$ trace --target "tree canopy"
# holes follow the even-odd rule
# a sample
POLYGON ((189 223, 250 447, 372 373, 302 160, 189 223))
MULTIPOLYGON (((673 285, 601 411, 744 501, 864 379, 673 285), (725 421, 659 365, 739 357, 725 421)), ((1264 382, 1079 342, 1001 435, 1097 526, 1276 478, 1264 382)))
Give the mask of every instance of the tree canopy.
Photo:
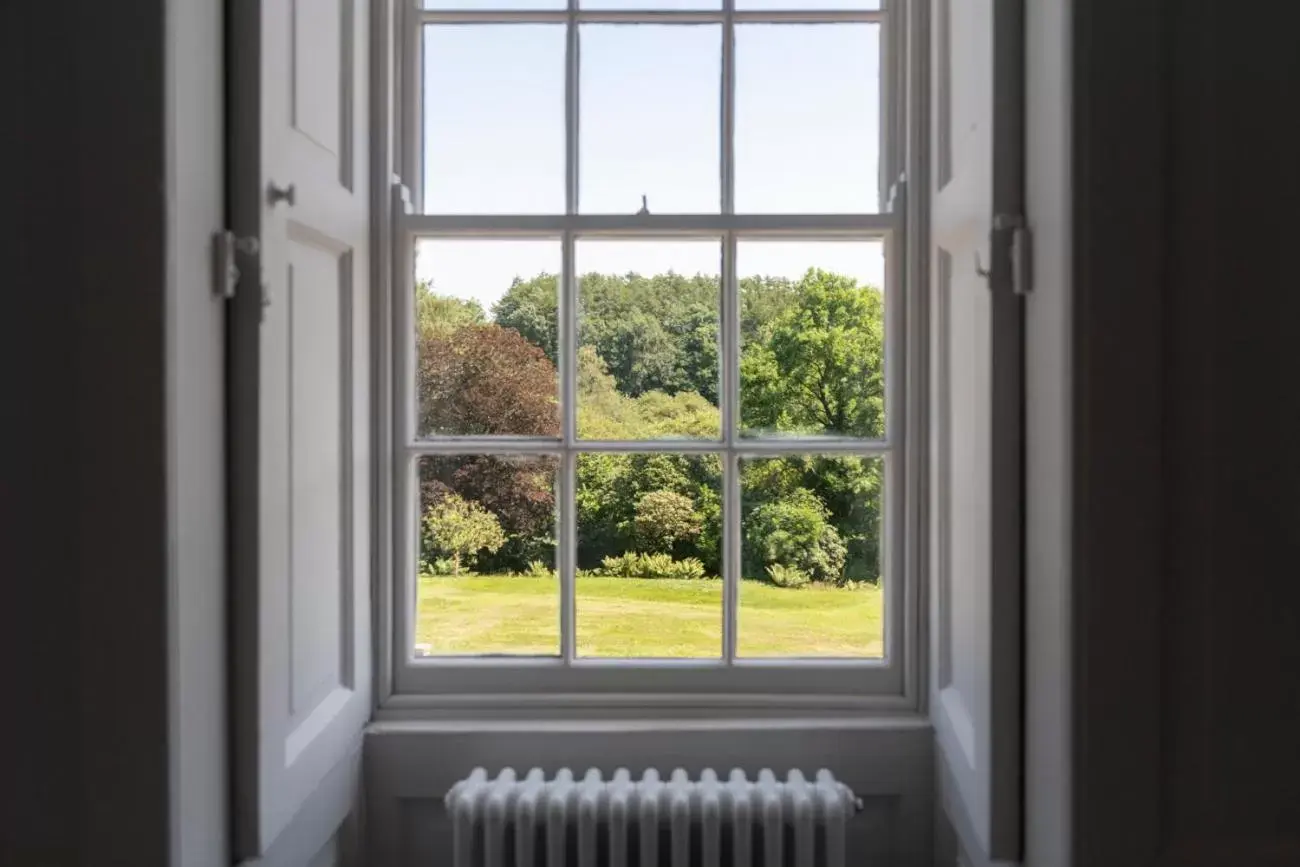
MULTIPOLYGON (((586 274, 581 278, 577 364, 578 436, 587 439, 719 438, 718 387, 719 287, 715 276, 586 274)), ((879 437, 884 434, 883 307, 880 291, 838 274, 812 268, 798 280, 757 276, 740 281, 741 428, 805 435, 828 434, 879 437)), ((542 274, 514 281, 487 316, 480 305, 443 296, 424 286, 417 297, 420 433, 557 436, 557 276, 542 274)), ((769 577, 795 587, 805 576, 817 581, 874 580, 878 577, 881 464, 878 459, 813 454, 741 461, 745 577, 769 577)), ((599 568, 602 561, 636 552, 699 560, 708 574, 721 574, 722 468, 718 455, 591 453, 578 458, 576 499, 579 568, 599 568)), ((429 457, 420 463, 421 494, 426 512, 450 493, 481 505, 496 517, 507 539, 478 557, 493 568, 523 570, 533 559, 554 564, 555 458, 429 457)))

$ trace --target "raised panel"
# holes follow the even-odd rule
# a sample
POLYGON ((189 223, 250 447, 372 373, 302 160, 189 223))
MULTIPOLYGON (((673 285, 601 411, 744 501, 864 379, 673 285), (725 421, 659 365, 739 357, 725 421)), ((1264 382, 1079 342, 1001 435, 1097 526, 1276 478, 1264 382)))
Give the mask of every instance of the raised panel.
POLYGON ((340 150, 343 95, 342 9, 345 0, 291 0, 292 19, 290 108, 293 127, 328 152, 338 155, 340 150))
POLYGON ((289 268, 285 301, 288 324, 288 474, 290 707, 294 720, 309 712, 334 688, 346 685, 343 671, 348 648, 350 566, 347 553, 351 531, 350 521, 349 428, 348 395, 351 377, 349 344, 351 307, 350 255, 291 236, 287 245, 289 268))
POLYGON ((952 783, 946 805, 970 850, 983 858, 1016 859, 1019 852, 1021 562, 1021 301, 1011 287, 1007 232, 994 232, 994 213, 1019 214, 1019 74, 1015 63, 1023 42, 1016 0, 963 0, 939 3, 933 23, 932 96, 935 134, 931 164, 937 180, 930 216, 938 305, 935 317, 932 453, 936 460, 936 521, 932 523, 935 649, 932 711, 941 764, 952 783))

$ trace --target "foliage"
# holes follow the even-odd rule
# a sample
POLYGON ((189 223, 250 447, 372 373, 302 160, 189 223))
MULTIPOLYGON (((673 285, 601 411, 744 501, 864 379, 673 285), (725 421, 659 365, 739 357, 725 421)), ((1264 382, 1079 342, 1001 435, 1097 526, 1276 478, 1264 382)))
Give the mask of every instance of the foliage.
POLYGON ((460 299, 435 293, 429 283, 421 282, 416 287, 416 316, 417 334, 436 333, 449 333, 464 325, 486 323, 486 317, 483 308, 477 301, 460 299))
POLYGON ((543 578, 556 579, 556 571, 546 563, 539 560, 534 560, 529 562, 527 567, 523 574, 527 577, 536 578, 543 578))
POLYGON ((452 330, 422 330, 418 338, 419 431, 424 434, 489 435, 498 434, 555 436, 559 433, 556 369, 544 353, 514 330, 494 324, 464 324, 452 330))
POLYGON ((741 372, 743 424, 747 427, 796 432, 825 432, 866 437, 883 437, 883 311, 880 293, 876 288, 859 286, 850 278, 811 268, 798 285, 797 302, 776 320, 767 341, 756 341, 745 346, 741 372))
POLYGON ((452 575, 458 575, 464 560, 483 550, 495 552, 505 544, 506 536, 496 516, 477 503, 465 499, 455 494, 448 494, 426 512, 423 523, 424 529, 429 538, 428 549, 447 553, 452 561, 452 575))
POLYGON ((796 567, 783 565, 779 563, 773 563, 767 566, 767 574, 772 583, 780 587, 795 588, 807 585, 811 581, 807 573, 796 567))
POLYGON ((448 576, 454 574, 455 562, 450 558, 435 558, 437 557, 425 561, 425 571, 429 574, 437 576, 448 576))
POLYGON ((637 542, 643 551, 670 553, 676 543, 696 538, 702 529, 702 522, 690 497, 671 491, 652 491, 643 495, 636 503, 634 523, 637 542))
POLYGON ((812 581, 837 582, 842 581, 846 554, 845 545, 835 527, 831 524, 829 511, 814 493, 804 488, 798 488, 782 497, 758 506, 746 517, 744 531, 746 574, 763 574, 771 564, 794 567, 806 573, 812 581))
POLYGON ((493 305, 494 321, 500 326, 513 329, 530 342, 541 349, 553 364, 558 364, 557 345, 558 309, 559 288, 557 275, 544 273, 526 281, 516 278, 504 296, 493 305))
POLYGON ((608 577, 681 580, 694 580, 706 578, 707 574, 703 563, 694 557, 675 561, 669 554, 630 552, 622 555, 603 558, 598 574, 608 577))
MULTIPOLYGON (((580 280, 576 415, 579 437, 596 440, 718 438, 722 428, 717 404, 719 292, 716 276, 584 274, 580 280)), ((804 434, 827 432, 873 437, 883 435, 883 311, 880 291, 842 276, 811 268, 800 280, 751 276, 740 280, 741 421, 745 427, 804 434)), ((557 436, 560 430, 556 386, 558 277, 542 273, 528 280, 516 279, 486 318, 478 303, 442 296, 421 285, 417 293, 419 433, 557 436)), ((869 458, 793 456, 741 462, 745 547, 744 575, 771 577, 769 566, 801 570, 813 581, 878 581, 881 461, 869 458)), ((578 568, 585 574, 606 559, 635 551, 698 559, 707 574, 721 574, 721 461, 714 455, 595 453, 580 455, 577 468, 578 568)), ((419 461, 420 497, 424 509, 451 493, 476 502, 495 516, 508 539, 497 549, 477 552, 477 569, 529 573, 531 562, 553 563, 555 547, 555 459, 472 455, 427 457, 419 461)))

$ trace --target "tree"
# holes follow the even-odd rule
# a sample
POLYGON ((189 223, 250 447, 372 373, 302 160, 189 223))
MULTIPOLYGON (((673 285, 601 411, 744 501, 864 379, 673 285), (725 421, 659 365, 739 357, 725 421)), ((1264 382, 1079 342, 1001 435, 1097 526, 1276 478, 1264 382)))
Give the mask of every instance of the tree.
POLYGON ((467 500, 454 493, 449 493, 427 511, 424 520, 424 528, 433 548, 448 553, 452 559, 454 576, 459 574, 463 559, 471 557, 480 551, 496 552, 506 543, 506 537, 495 515, 475 502, 467 500))
MULTIPOLYGON (((514 331, 495 324, 468 322, 454 329, 424 330, 419 334, 417 385, 419 397, 418 431, 423 434, 559 436, 556 369, 540 349, 514 331)), ((421 460, 419 469, 421 501, 425 509, 453 493, 482 504, 495 513, 510 540, 499 549, 502 568, 522 568, 531 560, 553 557, 555 461, 550 458, 514 458, 492 455, 430 457, 421 460)))
POLYGON ((866 437, 883 436, 883 310, 880 292, 873 287, 858 286, 854 279, 811 268, 798 285, 797 302, 774 323, 769 339, 747 343, 742 360, 742 422, 746 427, 814 433, 823 432, 866 437))
POLYGON ((464 324, 454 329, 422 331, 418 340, 419 433, 424 434, 479 435, 507 434, 516 435, 557 436, 559 430, 556 368, 540 349, 523 338, 517 331, 494 324, 464 324))
POLYGON ((544 352, 554 365, 558 363, 557 346, 558 311, 558 276, 544 273, 525 281, 516 277, 509 289, 493 307, 494 321, 500 326, 513 329, 544 352))
POLYGON ((417 283, 415 300, 417 333, 422 334, 428 331, 439 332, 452 331, 465 324, 482 324, 487 320, 482 306, 476 301, 457 298, 436 293, 428 282, 417 283))
POLYGON ((845 546, 839 534, 830 521, 830 513, 815 494, 804 488, 799 488, 781 498, 761 505, 753 509, 744 519, 745 569, 747 575, 756 576, 764 574, 771 565, 794 568, 806 574, 814 581, 837 582, 842 581, 846 554, 845 546))
POLYGON ((636 536, 642 550, 654 553, 672 553, 676 543, 693 539, 698 536, 702 528, 702 522, 690 497, 671 491, 653 491, 643 495, 636 503, 634 520, 636 536))

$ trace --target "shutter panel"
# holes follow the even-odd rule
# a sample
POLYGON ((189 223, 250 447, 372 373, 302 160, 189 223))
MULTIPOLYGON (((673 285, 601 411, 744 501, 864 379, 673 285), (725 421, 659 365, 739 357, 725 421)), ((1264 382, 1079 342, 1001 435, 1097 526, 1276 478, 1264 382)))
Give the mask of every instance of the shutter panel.
POLYGON ((237 235, 260 238, 260 254, 240 257, 241 277, 231 309, 231 436, 235 683, 235 832, 238 855, 268 863, 331 863, 341 858, 340 827, 355 827, 360 739, 371 712, 370 577, 369 253, 368 0, 233 0, 230 57, 231 225, 237 235))
POLYGON ((1018 860, 1021 848, 1022 456, 1023 301, 1013 283, 1011 223, 1022 212, 1022 29, 1020 0, 937 0, 933 6, 931 66, 933 125, 931 230, 933 287, 933 484, 932 559, 935 645, 931 711, 937 738, 944 805, 973 860, 1018 860))

